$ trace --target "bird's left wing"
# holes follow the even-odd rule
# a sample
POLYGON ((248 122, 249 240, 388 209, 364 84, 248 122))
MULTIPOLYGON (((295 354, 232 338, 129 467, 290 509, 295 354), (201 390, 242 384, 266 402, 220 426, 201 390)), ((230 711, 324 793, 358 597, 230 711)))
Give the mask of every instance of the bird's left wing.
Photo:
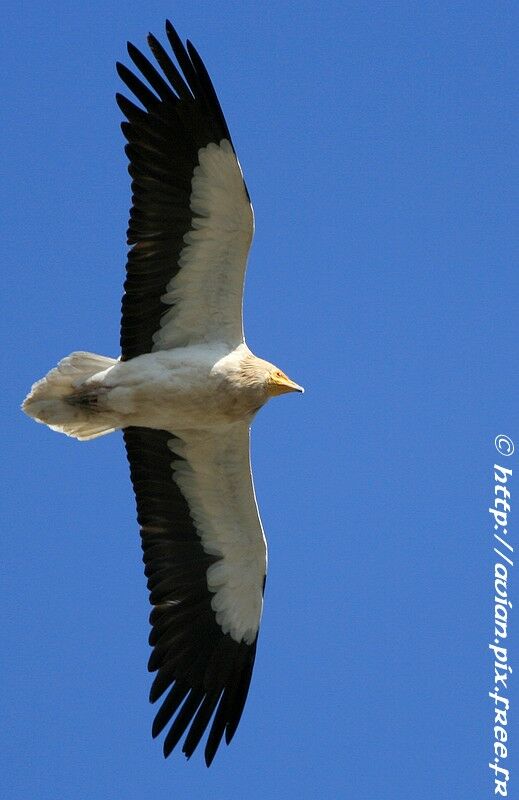
POLYGON ((213 341, 226 342, 232 349, 243 341, 242 301, 245 267, 253 233, 253 212, 223 113, 204 64, 190 41, 185 48, 169 21, 165 31, 179 67, 151 33, 148 42, 162 73, 134 45, 128 44, 129 55, 149 86, 144 83, 123 64, 116 65, 120 76, 142 107, 117 94, 117 101, 128 121, 122 124, 132 180, 132 203, 128 233, 129 251, 124 295, 122 300, 121 349, 123 361, 151 351, 213 341))
POLYGON ((152 703, 169 690, 155 719, 153 735, 172 723, 163 745, 166 757, 187 731, 182 750, 189 758, 210 724, 205 751, 206 763, 211 763, 224 733, 228 744, 237 728, 247 695, 254 662, 266 571, 266 545, 256 505, 249 458, 249 429, 245 423, 236 423, 224 433, 192 431, 179 437, 169 432, 144 428, 125 428, 124 435, 137 504, 145 566, 152 606, 150 644, 154 647, 148 669, 157 672, 150 694, 152 703))

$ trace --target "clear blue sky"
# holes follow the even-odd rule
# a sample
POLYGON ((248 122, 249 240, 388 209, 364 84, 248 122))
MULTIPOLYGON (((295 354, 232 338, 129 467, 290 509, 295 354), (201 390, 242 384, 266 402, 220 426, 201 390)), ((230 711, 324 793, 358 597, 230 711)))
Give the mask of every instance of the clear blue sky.
MULTIPOLYGON (((512 499, 519 488, 517 155, 516 98, 518 13, 514 3, 244 2, 8 2, 2 16, 3 129, 2 160, 3 385, 2 618, 2 780, 8 800, 106 800, 155 798, 236 800, 342 798, 365 800, 472 800, 494 796, 488 761, 493 758, 492 659, 488 647, 493 635, 492 468, 496 459, 513 468, 512 499), (246 286, 246 327, 249 346, 306 386, 306 395, 280 398, 261 412, 253 429, 253 460, 258 497, 270 547, 270 569, 256 666, 246 710, 235 739, 207 771, 199 754, 188 763, 177 752, 166 762, 149 734, 154 710, 148 703, 148 605, 133 498, 120 434, 82 445, 34 424, 17 410, 31 383, 75 348, 116 356, 130 189, 114 93, 121 88, 113 63, 124 58, 127 38, 142 48, 149 29, 161 36, 166 16, 199 48, 217 88, 254 202, 257 226, 246 286), (508 460, 496 453, 493 439, 502 432, 517 440, 518 451, 508 460)), ((517 724, 509 746, 519 754, 517 724)))

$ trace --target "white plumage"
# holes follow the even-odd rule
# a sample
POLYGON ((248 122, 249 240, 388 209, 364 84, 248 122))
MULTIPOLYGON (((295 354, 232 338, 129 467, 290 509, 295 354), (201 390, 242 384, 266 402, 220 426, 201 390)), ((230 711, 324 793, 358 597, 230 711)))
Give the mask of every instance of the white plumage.
POLYGON ((212 143, 199 151, 199 164, 194 170, 190 205, 193 213, 192 228, 184 237, 185 246, 179 259, 180 271, 168 284, 166 292, 162 297, 162 302, 173 307, 162 316, 160 330, 154 335, 154 349, 166 349, 200 341, 223 341, 234 347, 243 341, 242 307, 244 274, 254 229, 252 208, 247 196, 240 167, 229 141, 223 140, 218 144, 212 143))
POLYGON ((249 428, 247 423, 239 421, 217 431, 194 430, 181 435, 180 441, 173 440, 170 448, 174 454, 182 456, 182 460, 172 462, 175 479, 187 500, 205 551, 220 558, 207 571, 208 588, 214 595, 211 602, 218 624, 238 642, 243 640, 250 644, 254 641, 258 630, 262 609, 263 580, 266 573, 266 543, 257 510, 249 459, 249 428))
POLYGON ((153 735, 171 723, 164 745, 166 756, 186 732, 183 750, 189 757, 209 726, 205 760, 210 765, 223 734, 229 743, 239 722, 251 678, 263 602, 267 551, 256 503, 249 459, 249 427, 256 412, 274 395, 302 389, 271 363, 253 356, 243 337, 242 300, 245 268, 253 231, 253 212, 229 133, 206 69, 189 41, 186 50, 168 22, 167 35, 183 76, 154 36, 148 40, 167 81, 132 44, 128 53, 153 90, 120 64, 119 73, 145 109, 118 95, 118 101, 128 121, 123 124, 132 178, 133 204, 128 235, 130 244, 121 323, 121 358, 117 360, 83 352, 72 353, 33 387, 22 408, 33 418, 78 439, 90 439, 122 428, 136 496, 152 613, 150 670, 157 672, 150 696, 153 701, 169 690, 154 723, 153 735))

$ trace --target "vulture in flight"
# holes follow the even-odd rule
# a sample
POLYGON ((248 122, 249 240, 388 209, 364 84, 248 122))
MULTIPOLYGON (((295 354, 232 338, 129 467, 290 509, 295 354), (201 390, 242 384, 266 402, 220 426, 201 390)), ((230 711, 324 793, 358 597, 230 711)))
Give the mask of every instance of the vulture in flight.
POLYGON ((132 195, 120 338, 121 356, 116 359, 79 351, 68 356, 32 387, 22 409, 36 420, 81 441, 122 429, 136 501, 151 606, 150 671, 155 672, 150 701, 162 700, 153 725, 153 737, 166 729, 163 751, 167 757, 182 738, 182 750, 189 759, 206 733, 205 760, 209 767, 222 740, 231 741, 240 720, 251 680, 263 603, 268 552, 255 498, 249 455, 250 426, 257 411, 273 396, 304 390, 274 365, 253 355, 244 341, 242 314, 244 274, 253 232, 253 211, 225 118, 204 64, 189 40, 185 47, 170 22, 166 22, 167 48, 151 35, 147 38, 155 64, 130 43, 127 48, 135 71, 120 63, 116 67, 132 98, 117 94, 132 183, 132 195))

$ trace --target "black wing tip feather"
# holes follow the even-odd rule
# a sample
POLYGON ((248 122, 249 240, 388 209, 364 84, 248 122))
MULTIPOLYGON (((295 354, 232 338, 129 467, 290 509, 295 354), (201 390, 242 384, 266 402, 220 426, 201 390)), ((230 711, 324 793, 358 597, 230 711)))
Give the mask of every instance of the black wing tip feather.
MULTIPOLYGON (((149 82, 152 87, 159 95, 158 99, 168 101, 168 97, 157 90, 157 81, 162 88, 166 88, 175 100, 184 100, 189 99, 204 106, 206 113, 213 116, 225 137, 232 143, 232 139, 215 90, 204 63, 196 48, 189 39, 184 45, 177 31, 168 18, 165 23, 167 38, 180 69, 179 71, 158 39, 150 31, 147 36, 148 46, 170 82, 171 86, 166 82, 142 52, 131 41, 126 42, 128 54, 138 70, 149 82)), ((140 88, 139 84, 147 88, 124 64, 116 61, 116 69, 119 76, 129 89, 133 93, 143 102, 142 98, 135 92, 136 87, 140 88)))
POLYGON ((169 38, 170 36, 176 39, 178 43, 182 46, 181 40, 175 28, 171 22, 170 19, 166 18, 165 23, 165 30, 169 38))
MULTIPOLYGON (((157 38, 150 31, 146 38, 148 46, 162 68, 167 70, 167 77, 174 75, 173 88, 180 97, 196 99, 192 83, 198 88, 196 70, 180 37, 170 21, 166 20, 165 26, 167 37, 174 55, 184 75, 179 73, 170 56, 165 50, 157 38)), ((151 80, 148 74, 153 73, 162 80, 162 78, 144 54, 131 42, 127 41, 126 45, 128 54, 137 68, 147 80, 151 80)), ((121 62, 116 62, 116 69, 120 77, 130 90, 135 93, 133 83, 137 77, 121 62), (129 77, 132 85, 129 84, 129 77)))
MULTIPOLYGON (((203 737, 207 733, 204 755, 206 766, 210 766, 223 739, 229 745, 237 730, 243 711, 251 681, 256 649, 257 640, 251 645, 233 642, 237 655, 236 661, 230 675, 224 685, 220 684, 212 687, 193 685, 180 679, 174 683, 156 715, 152 727, 152 735, 154 739, 170 725, 163 744, 163 752, 165 759, 169 756, 185 735, 182 751, 188 759, 192 756, 203 737)), ((152 692, 150 698, 157 699, 152 692)))

